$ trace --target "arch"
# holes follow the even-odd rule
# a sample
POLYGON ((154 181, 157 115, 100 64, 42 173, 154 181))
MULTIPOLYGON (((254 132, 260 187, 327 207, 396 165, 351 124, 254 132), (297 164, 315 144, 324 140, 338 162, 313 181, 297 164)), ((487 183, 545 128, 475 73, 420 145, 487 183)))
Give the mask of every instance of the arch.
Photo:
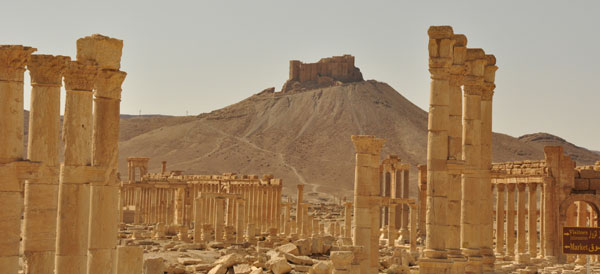
MULTIPOLYGON (((568 207, 575 202, 582 201, 588 203, 596 213, 596 214, 600 213, 600 198, 594 194, 569 194, 567 198, 560 203, 559 208, 559 223, 560 227, 564 227, 566 223, 566 217, 568 207)), ((600 226, 600 217, 596 225, 600 226)))

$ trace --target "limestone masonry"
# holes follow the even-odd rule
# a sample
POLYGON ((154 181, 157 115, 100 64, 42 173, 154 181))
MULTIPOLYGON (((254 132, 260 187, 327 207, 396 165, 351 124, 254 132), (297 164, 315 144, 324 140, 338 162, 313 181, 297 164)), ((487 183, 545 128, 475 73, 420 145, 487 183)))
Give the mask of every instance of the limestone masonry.
POLYGON ((336 56, 322 59, 316 63, 303 63, 297 60, 290 61, 290 74, 289 78, 283 86, 281 92, 287 92, 294 90, 310 89, 320 87, 332 86, 341 83, 347 83, 363 81, 362 73, 355 65, 354 56, 348 55, 336 56))
MULTIPOLYGON (((427 274, 482 273, 584 273, 583 263, 589 260, 597 274, 600 267, 597 256, 567 255, 563 253, 562 228, 566 226, 597 227, 600 223, 600 162, 579 168, 560 146, 546 146, 544 160, 492 163, 492 109, 495 87, 496 58, 482 49, 467 47, 466 35, 455 34, 451 26, 431 26, 428 31, 429 71, 431 75, 427 144, 427 162, 416 167, 417 186, 410 185, 411 165, 397 155, 382 156, 382 149, 396 140, 367 135, 347 136, 354 149, 354 197, 327 197, 317 192, 311 183, 294 184, 295 198, 283 193, 283 180, 272 174, 244 175, 228 172, 217 175, 193 175, 168 169, 167 162, 161 160, 161 172, 149 173, 150 158, 127 155, 127 178, 118 173, 121 88, 127 74, 119 69, 124 41, 96 34, 76 40, 76 60, 66 56, 35 55, 36 48, 14 45, 0 45, 0 259, 0 274, 174 274, 199 273, 220 274, 301 273, 324 274, 418 273, 427 274), (24 73, 30 72, 31 88, 28 138, 24 141, 24 73), (64 117, 61 130, 61 90, 64 85, 65 94, 64 117), (409 196, 412 187, 418 192, 418 197, 409 196)), ((283 93, 363 81, 361 72, 354 64, 354 56, 323 58, 315 64, 290 61, 290 77, 282 89, 283 93)))

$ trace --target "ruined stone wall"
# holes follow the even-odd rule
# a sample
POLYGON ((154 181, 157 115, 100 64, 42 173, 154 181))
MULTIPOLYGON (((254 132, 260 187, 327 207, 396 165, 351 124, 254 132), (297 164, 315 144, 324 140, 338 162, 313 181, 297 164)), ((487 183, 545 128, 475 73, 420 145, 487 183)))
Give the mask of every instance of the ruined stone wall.
POLYGON ((574 190, 584 191, 591 190, 596 191, 600 190, 600 160, 592 166, 584 166, 576 167, 574 174, 575 174, 575 185, 574 190))
POLYGON ((510 162, 496 163, 492 164, 492 173, 496 174, 511 175, 547 175, 548 171, 545 160, 526 160, 524 161, 516 161, 510 162))
POLYGON ((316 63, 303 63, 297 60, 290 60, 290 75, 288 80, 282 88, 282 92, 331 86, 341 83, 346 83, 363 81, 362 73, 354 64, 355 56, 347 55, 342 56, 336 56, 322 59, 316 63))

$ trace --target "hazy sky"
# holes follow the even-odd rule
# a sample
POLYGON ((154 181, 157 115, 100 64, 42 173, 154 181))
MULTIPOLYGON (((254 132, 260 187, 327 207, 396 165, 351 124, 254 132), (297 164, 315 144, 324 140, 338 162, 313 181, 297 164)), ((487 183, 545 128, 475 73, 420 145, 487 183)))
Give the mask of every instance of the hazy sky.
POLYGON ((580 146, 600 150, 600 88, 597 80, 600 76, 600 1, 327 1, 137 1, 3 1, 0 19, 0 44, 22 44, 38 48, 38 53, 68 55, 75 57, 75 39, 95 33, 99 33, 124 40, 122 69, 128 73, 122 97, 122 113, 137 114, 140 109, 143 114, 193 115, 227 106, 269 87, 280 88, 288 76, 288 61, 292 59, 310 62, 333 55, 353 54, 365 78, 386 82, 418 106, 427 110, 429 91, 429 74, 427 70, 427 28, 431 25, 452 25, 455 32, 467 35, 469 47, 480 47, 497 57, 496 94, 494 98, 493 130, 515 136, 542 131, 558 135, 580 146))

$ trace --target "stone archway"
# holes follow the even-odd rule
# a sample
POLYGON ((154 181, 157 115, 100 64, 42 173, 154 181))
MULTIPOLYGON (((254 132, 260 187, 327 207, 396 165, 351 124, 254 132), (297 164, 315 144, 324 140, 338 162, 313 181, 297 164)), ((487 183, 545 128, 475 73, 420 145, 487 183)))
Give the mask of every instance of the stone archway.
MULTIPOLYGON (((600 197, 594 194, 569 194, 565 200, 561 201, 559 208, 559 229, 567 225, 567 212, 568 208, 576 202, 584 202, 588 204, 596 214, 597 217, 600 212, 600 197)), ((559 262, 566 262, 567 259, 566 254, 562 254, 562 247, 559 250, 559 262)), ((600 218, 598 218, 595 225, 600 227, 600 218)), ((562 236, 560 237, 559 241, 563 242, 562 241, 562 236)), ((559 235, 563 235, 561 233, 559 235)), ((591 225, 591 219, 590 222, 591 225)))

